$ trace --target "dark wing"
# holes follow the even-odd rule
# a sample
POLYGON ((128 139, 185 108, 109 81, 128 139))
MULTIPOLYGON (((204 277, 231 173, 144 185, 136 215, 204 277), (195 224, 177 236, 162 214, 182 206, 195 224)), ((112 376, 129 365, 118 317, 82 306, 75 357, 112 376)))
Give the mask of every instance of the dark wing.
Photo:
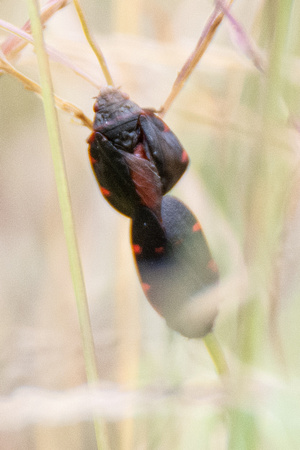
POLYGON ((156 168, 152 160, 147 160, 142 144, 138 144, 134 150, 134 153, 129 153, 115 147, 104 135, 99 132, 93 132, 89 141, 90 145, 89 150, 90 158, 93 170, 99 184, 102 193, 106 199, 113 207, 126 216, 133 217, 137 208, 143 205, 154 211, 160 220, 161 214, 161 206, 162 190, 161 181, 156 168))
POLYGON ((218 282, 219 275, 199 223, 195 217, 185 205, 174 197, 167 196, 162 199, 162 226, 152 214, 144 208, 132 221, 132 245, 137 267, 145 294, 151 304, 165 319, 169 326, 187 337, 201 337, 209 332, 213 325, 213 320, 208 323, 199 322, 199 326, 192 325, 188 320, 184 321, 180 320, 181 309, 191 301, 193 296, 199 294, 218 282))
POLYGON ((102 193, 108 202, 121 213, 129 217, 133 217, 136 207, 140 202, 140 198, 136 191, 134 183, 131 176, 130 169, 124 157, 124 153, 114 147, 108 139, 99 132, 93 132, 89 140, 89 152, 91 164, 96 178, 99 184, 102 193))
POLYGON ((144 111, 139 118, 140 126, 143 132, 144 138, 148 145, 149 151, 154 161, 161 179, 163 188, 163 194, 169 191, 178 181, 185 171, 189 162, 188 155, 172 131, 168 128, 166 124, 151 111, 144 111))

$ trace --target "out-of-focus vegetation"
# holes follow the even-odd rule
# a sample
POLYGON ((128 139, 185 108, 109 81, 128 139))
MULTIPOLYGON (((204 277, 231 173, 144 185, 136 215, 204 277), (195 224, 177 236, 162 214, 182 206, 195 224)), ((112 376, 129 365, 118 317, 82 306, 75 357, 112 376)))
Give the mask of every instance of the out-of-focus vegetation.
MULTIPOLYGON (((230 17, 225 18, 212 43, 165 118, 191 156, 191 167, 176 189, 176 194, 197 213, 221 272, 226 291, 214 329, 230 368, 226 380, 219 378, 202 341, 188 340, 169 330, 148 304, 139 285, 130 251, 128 220, 112 210, 102 197, 89 166, 86 140, 90 131, 60 111, 59 116, 77 235, 85 278, 96 349, 100 386, 91 396, 85 386, 86 378, 78 323, 41 99, 4 72, 0 78, 0 173, 0 287, 0 396, 0 449, 96 449, 93 426, 94 413, 99 415, 107 422, 111 449, 297 449, 300 441, 299 342, 300 251, 299 156, 299 33, 300 5, 286 0, 235 0, 230 17)), ((189 0, 163 1, 121 0, 96 2, 85 0, 82 4, 91 30, 105 55, 115 83, 141 106, 160 108, 169 93, 176 75, 194 47, 213 7, 212 2, 189 0)), ((51 17, 45 28, 45 40, 85 71, 102 87, 106 83, 83 34, 72 3, 51 17)), ((78 106, 91 120, 96 87, 76 75, 66 66, 51 61, 55 93, 78 106)), ((26 3, 4 0, 0 6, 0 18, 22 27, 28 17, 26 3)), ((13 63, 21 72, 38 81, 36 58, 31 46, 27 46, 13 63)), ((9 36, 1 30, 1 42, 9 36)))

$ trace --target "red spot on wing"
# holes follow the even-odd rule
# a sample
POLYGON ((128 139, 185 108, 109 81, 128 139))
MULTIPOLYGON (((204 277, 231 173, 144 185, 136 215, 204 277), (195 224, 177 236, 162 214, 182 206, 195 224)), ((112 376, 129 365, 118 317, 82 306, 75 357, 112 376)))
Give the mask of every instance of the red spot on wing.
POLYGON ((166 125, 167 124, 163 122, 164 124, 164 130, 162 131, 167 132, 171 131, 170 130, 170 128, 166 125))
POLYGON ((95 134, 97 133, 93 132, 92 132, 87 141, 90 145, 91 144, 93 143, 95 139, 95 134))
POLYGON ((183 149, 183 151, 181 157, 181 161, 184 163, 186 163, 189 159, 187 152, 183 149))
POLYGON ((145 294, 149 291, 150 287, 150 285, 146 283, 141 283, 143 290, 145 294))
POLYGON ((218 272, 218 268, 216 262, 212 259, 208 262, 207 267, 207 268, 216 273, 218 272))
POLYGON ((90 163, 93 165, 98 161, 90 155, 89 154, 90 163))
POLYGON ((109 197, 111 194, 111 192, 107 189, 101 186, 100 188, 102 193, 104 197, 109 197))
POLYGON ((201 231, 202 228, 199 222, 196 222, 193 226, 193 232, 201 231))
POLYGON ((165 247, 158 247, 156 248, 155 249, 155 253, 161 254, 162 253, 163 253, 165 249, 163 248, 165 247))
POLYGON ((133 244, 132 247, 135 254, 137 255, 141 254, 142 250, 142 247, 141 246, 137 244, 133 244))

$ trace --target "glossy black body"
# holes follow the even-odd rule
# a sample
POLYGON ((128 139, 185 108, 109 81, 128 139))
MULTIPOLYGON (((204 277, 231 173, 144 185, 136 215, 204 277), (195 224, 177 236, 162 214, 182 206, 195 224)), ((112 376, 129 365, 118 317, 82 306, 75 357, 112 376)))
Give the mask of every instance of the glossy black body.
POLYGON ((97 99, 94 107, 95 113, 94 130, 89 139, 89 151, 93 169, 96 177, 110 204, 120 212, 132 218, 137 207, 141 205, 147 206, 158 213, 162 196, 171 189, 183 174, 188 164, 188 157, 177 138, 169 129, 164 122, 151 111, 146 109, 142 109, 117 89, 106 88, 97 99), (151 187, 150 200, 144 192, 149 192, 151 187))
POLYGON ((138 273, 146 296, 151 304, 165 319, 169 326, 187 337, 201 337, 212 330, 214 316, 203 324, 196 321, 192 327, 188 318, 180 319, 184 306, 188 304, 195 295, 199 294, 218 282, 219 275, 199 223, 193 214, 182 202, 166 194, 178 181, 188 165, 188 157, 175 135, 169 129, 163 121, 150 110, 141 108, 117 89, 105 88, 98 97, 94 106, 95 116, 92 133, 89 139, 89 153, 92 167, 104 197, 116 210, 132 219, 131 236, 133 253, 138 273))
POLYGON ((219 279, 219 275, 200 225, 190 210, 180 200, 168 195, 163 197, 162 204, 162 221, 160 225, 155 217, 148 209, 141 209, 132 223, 131 236, 135 260, 144 291, 150 303, 166 320, 169 326, 187 337, 201 337, 211 331, 214 322, 204 324, 199 322, 199 329, 194 327, 192 331, 189 322, 178 320, 182 307, 195 296, 202 293, 217 283, 219 279))

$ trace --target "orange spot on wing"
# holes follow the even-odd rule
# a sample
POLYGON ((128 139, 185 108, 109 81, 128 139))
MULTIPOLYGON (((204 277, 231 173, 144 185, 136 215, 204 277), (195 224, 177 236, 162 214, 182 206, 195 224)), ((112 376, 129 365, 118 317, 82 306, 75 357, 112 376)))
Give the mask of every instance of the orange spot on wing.
POLYGON ((90 163, 93 165, 98 161, 90 155, 89 154, 90 163))
POLYGON ((155 253, 158 253, 159 254, 164 252, 164 247, 157 247, 159 248, 155 248, 155 253))
POLYGON ((87 141, 90 145, 91 144, 94 142, 95 138, 95 132, 92 132, 87 141))
POLYGON ((150 285, 146 283, 143 283, 141 284, 144 292, 147 293, 149 291, 150 287, 150 285))
POLYGON ((199 222, 196 222, 193 226, 193 232, 201 231, 202 228, 199 222))
POLYGON ((101 186, 100 188, 103 195, 103 196, 108 197, 111 195, 111 192, 105 188, 101 186))
POLYGON ((184 163, 188 161, 189 159, 187 152, 184 150, 183 150, 181 158, 181 161, 184 163))
POLYGON ((142 247, 137 244, 133 244, 134 245, 132 247, 134 252, 137 256, 137 254, 141 254, 142 250, 142 247))
POLYGON ((207 268, 216 273, 217 271, 218 273, 218 268, 216 262, 212 259, 208 262, 207 267, 207 268))

